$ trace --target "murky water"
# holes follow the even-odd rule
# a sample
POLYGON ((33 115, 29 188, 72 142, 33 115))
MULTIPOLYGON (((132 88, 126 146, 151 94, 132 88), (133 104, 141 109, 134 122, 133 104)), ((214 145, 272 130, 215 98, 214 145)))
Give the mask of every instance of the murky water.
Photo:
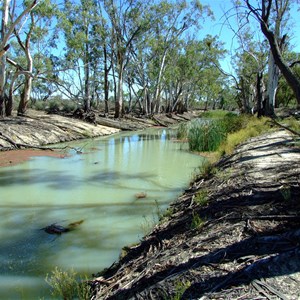
POLYGON ((48 157, 37 157, 17 166, 0 169, 0 256, 1 260, 0 271, 0 299, 50 299, 48 286, 45 282, 46 274, 51 272, 56 266, 65 270, 73 269, 89 275, 109 266, 117 259, 123 246, 136 242, 147 232, 157 219, 157 207, 162 210, 186 188, 192 175, 202 162, 202 158, 184 150, 184 145, 170 139, 172 131, 159 129, 133 133, 124 133, 97 139, 78 142, 71 144, 72 148, 82 149, 82 155, 70 148, 71 156, 63 159, 48 157), (53 223, 64 225, 80 220, 85 220, 76 230, 57 236, 46 233, 42 228, 53 223), (136 199, 136 193, 147 193, 147 198, 136 199))

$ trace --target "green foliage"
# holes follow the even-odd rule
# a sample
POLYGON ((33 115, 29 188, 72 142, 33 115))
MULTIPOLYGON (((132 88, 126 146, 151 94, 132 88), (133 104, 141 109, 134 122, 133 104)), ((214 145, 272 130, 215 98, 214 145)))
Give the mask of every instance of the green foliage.
POLYGON ((184 293, 187 289, 191 287, 191 282, 189 281, 183 281, 177 280, 175 284, 175 295, 170 299, 174 300, 178 300, 182 299, 182 297, 184 293))
POLYGON ((242 115, 240 116, 236 114, 220 111, 216 111, 212 112, 204 113, 205 119, 198 119, 184 125, 180 125, 177 132, 177 138, 183 139, 187 137, 189 145, 189 149, 192 151, 204 152, 209 151, 215 151, 219 148, 220 144, 224 141, 229 133, 234 132, 245 126, 246 118, 242 115))
POLYGON ((70 271, 66 271, 60 270, 57 266, 52 272, 52 274, 47 274, 45 281, 51 286, 51 292, 52 296, 56 297, 61 297, 66 300, 76 299, 83 300, 90 299, 90 289, 87 283, 87 277, 81 277, 77 278, 77 274, 72 268, 70 271))
POLYGON ((50 100, 48 103, 48 104, 46 108, 46 112, 51 113, 56 113, 60 111, 61 103, 59 100, 50 100))
MULTIPOLYGON (((187 137, 188 138, 189 148, 191 151, 206 152, 218 151, 221 155, 230 153, 233 151, 234 147, 248 139, 248 138, 256 136, 269 129, 271 127, 267 124, 268 118, 257 118, 253 116, 245 115, 239 115, 231 113, 225 113, 222 111, 215 111, 213 112, 208 112, 203 115, 205 119, 199 119, 191 122, 187 125, 182 125, 178 130, 177 137, 183 139, 187 137)), ((201 172, 205 171, 205 165, 201 167, 204 168, 201 172)))
POLYGON ((196 195, 194 199, 195 203, 196 203, 201 206, 203 206, 207 205, 208 201, 208 194, 207 190, 200 190, 196 195))
POLYGON ((31 108, 39 111, 45 111, 47 103, 44 101, 35 101, 32 105, 31 103, 31 108))
POLYGON ((191 229, 201 229, 205 222, 198 214, 193 212, 193 215, 191 225, 191 229))
POLYGON ((196 124, 189 129, 188 135, 189 149, 192 151, 197 151, 201 152, 210 151, 216 151, 216 150, 224 139, 225 139, 226 135, 224 128, 221 123, 217 121, 211 121, 206 121, 196 124))
POLYGON ((179 124, 177 131, 177 138, 183 140, 187 138, 188 132, 188 123, 183 123, 179 124))
POLYGON ((55 98, 48 101, 46 106, 45 107, 45 111, 49 113, 55 113, 59 112, 70 113, 74 111, 77 107, 76 103, 75 103, 70 100, 64 100, 57 98, 55 98))
POLYGON ((259 135, 264 132, 266 132, 270 130, 270 126, 269 119, 265 117, 264 118, 248 117, 248 121, 244 127, 237 131, 230 133, 224 141, 218 150, 221 155, 228 154, 232 153, 235 147, 240 144, 244 142, 248 139, 252 137, 255 137, 259 135))
POLYGON ((285 202, 286 201, 290 201, 291 199, 291 191, 290 186, 285 185, 281 187, 280 192, 285 202))

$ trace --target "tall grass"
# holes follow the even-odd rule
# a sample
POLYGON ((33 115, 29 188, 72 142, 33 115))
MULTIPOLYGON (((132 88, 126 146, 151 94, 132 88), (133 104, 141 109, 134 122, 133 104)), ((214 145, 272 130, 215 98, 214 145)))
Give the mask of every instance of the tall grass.
POLYGON ((244 142, 248 139, 252 137, 255 137, 261 134, 270 130, 270 125, 269 118, 265 117, 260 118, 252 117, 248 117, 247 122, 241 129, 233 132, 229 134, 228 135, 226 139, 220 146, 218 150, 220 154, 221 155, 228 154, 232 153, 235 147, 240 144, 244 142))
POLYGON ((218 151, 221 155, 230 153, 233 151, 234 147, 251 137, 257 136, 268 129, 267 118, 261 118, 259 119, 255 117, 247 115, 239 115, 231 113, 218 112, 211 114, 208 112, 203 115, 209 118, 195 120, 187 124, 181 125, 179 128, 177 137, 181 139, 187 139, 189 144, 190 151, 207 152, 211 152, 218 151))
POLYGON ((78 274, 72 269, 68 271, 64 271, 56 267, 52 272, 52 274, 47 274, 45 281, 51 286, 51 295, 56 299, 61 298, 67 300, 75 299, 84 300, 90 299, 91 295, 90 288, 87 283, 88 281, 87 277, 78 276, 78 274))
POLYGON ((226 135, 226 133, 220 122, 212 121, 205 121, 202 123, 200 123, 191 127, 188 132, 188 137, 189 149, 192 151, 216 151, 219 146, 224 139, 226 135))
POLYGON ((230 113, 226 113, 222 112, 215 115, 210 115, 207 112, 204 116, 209 118, 195 120, 187 124, 182 125, 179 127, 177 137, 181 139, 187 139, 189 144, 190 151, 209 152, 217 150, 221 144, 226 138, 229 133, 236 131, 243 127, 245 122, 245 117, 230 113))

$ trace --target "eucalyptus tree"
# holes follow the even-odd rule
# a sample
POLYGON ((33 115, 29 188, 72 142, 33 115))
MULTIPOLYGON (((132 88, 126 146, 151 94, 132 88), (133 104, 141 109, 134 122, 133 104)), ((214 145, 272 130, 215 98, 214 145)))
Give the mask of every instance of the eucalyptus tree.
MULTIPOLYGON (((11 114, 13 99, 13 95, 15 80, 21 82, 19 88, 21 89, 20 96, 20 100, 18 108, 18 114, 22 115, 26 112, 27 106, 31 97, 33 82, 35 80, 45 71, 42 65, 47 58, 46 57, 47 52, 43 46, 42 45, 45 41, 49 39, 49 28, 52 18, 55 13, 55 5, 52 4, 50 0, 44 0, 34 9, 30 11, 27 22, 22 26, 23 32, 21 30, 17 25, 14 30, 14 35, 17 41, 13 46, 9 56, 8 55, 7 60, 14 68, 14 74, 10 81, 9 95, 7 103, 6 112, 7 114, 11 114)), ((25 1, 23 5, 27 5, 25 1)), ((49 46, 48 41, 46 46, 49 46)))
POLYGON ((131 56, 132 52, 134 52, 134 41, 147 32, 150 24, 150 20, 147 13, 147 8, 149 4, 144 1, 134 0, 136 1, 128 0, 117 1, 113 0, 104 0, 104 8, 108 16, 109 26, 111 29, 112 40, 111 41, 111 47, 113 55, 113 62, 112 69, 114 76, 116 93, 115 98, 115 117, 117 118, 122 116, 123 112, 123 94, 125 70, 131 56))
MULTIPOLYGON (((295 74, 284 58, 282 44, 286 36, 280 29, 284 26, 288 16, 289 11, 296 2, 292 0, 256 0, 258 1, 243 0, 249 12, 252 14, 259 23, 262 32, 268 41, 273 58, 280 71, 292 89, 296 97, 298 106, 300 107, 300 80, 296 73, 295 74)), ((274 92, 270 93, 270 100, 273 101, 274 96, 274 92)), ((276 74, 269 79, 274 82, 274 78, 278 78, 276 74)), ((270 84, 270 89, 275 89, 271 86, 272 82, 270 84)))
POLYGON ((77 82, 69 83, 74 87, 78 84, 78 90, 72 93, 75 97, 83 99, 84 105, 84 110, 88 112, 91 108, 91 88, 94 80, 91 74, 92 70, 97 64, 93 63, 96 57, 92 55, 93 52, 96 47, 93 33, 99 21, 96 11, 97 7, 95 1, 91 0, 82 0, 78 1, 66 0, 63 7, 61 17, 62 21, 60 25, 62 27, 64 35, 66 47, 65 61, 62 64, 63 68, 71 70, 66 73, 69 73, 62 76, 69 76, 70 79, 76 77, 77 82))
POLYGON ((205 100, 207 104, 211 101, 215 103, 218 99, 222 89, 222 83, 224 79, 224 75, 219 70, 216 66, 225 53, 222 43, 218 41, 217 37, 213 37, 209 35, 202 40, 198 41, 195 40, 181 41, 181 48, 178 44, 170 53, 172 60, 172 64, 167 65, 165 77, 167 80, 166 89, 168 90, 169 100, 167 105, 168 111, 184 111, 188 109, 190 101, 198 100, 205 100))
MULTIPOLYGON (((174 98, 181 88, 172 81, 172 66, 174 72, 179 72, 179 66, 176 67, 177 53, 184 50, 182 42, 185 36, 193 35, 195 39, 195 32, 201 29, 201 22, 205 16, 211 16, 211 12, 207 6, 203 6, 197 1, 162 1, 158 3, 154 3, 148 8, 148 13, 152 21, 146 36, 136 42, 135 52, 132 58, 136 75, 134 84, 138 87, 138 91, 134 91, 137 97, 137 102, 145 114, 150 114, 160 112, 164 106, 162 99, 164 95, 166 99, 170 96, 174 98)), ((178 98, 178 102, 181 97, 180 94, 178 98)), ((169 107, 171 111, 173 107, 169 107)))
POLYGON ((173 65, 172 58, 170 53, 177 43, 184 35, 188 36, 190 30, 201 30, 201 21, 205 20, 203 18, 212 16, 212 13, 207 6, 202 6, 199 1, 177 1, 176 3, 168 1, 162 1, 159 5, 153 7, 154 14, 157 16, 153 29, 152 45, 153 61, 150 65, 151 69, 150 77, 154 83, 152 86, 153 95, 151 104, 152 112, 156 112, 160 111, 160 98, 164 83, 163 81, 165 72, 167 65, 173 65))
POLYGON ((237 76, 238 102, 241 112, 250 113, 254 110, 258 113, 259 117, 264 114, 264 101, 266 89, 265 84, 265 78, 268 52, 266 50, 266 42, 260 40, 250 28, 248 25, 244 29, 239 31, 238 38, 239 46, 232 60, 235 62, 235 72, 237 76))
POLYGON ((24 17, 34 9, 39 2, 38 0, 28 2, 24 9, 20 11, 16 15, 15 11, 17 6, 17 0, 10 1, 12 0, 4 0, 1 8, 2 18, 1 27, 0 56, 0 116, 2 116, 4 112, 3 107, 4 109, 5 97, 5 91, 7 67, 7 61, 6 59, 7 53, 10 47, 9 41, 12 37, 16 26, 24 22, 24 17))

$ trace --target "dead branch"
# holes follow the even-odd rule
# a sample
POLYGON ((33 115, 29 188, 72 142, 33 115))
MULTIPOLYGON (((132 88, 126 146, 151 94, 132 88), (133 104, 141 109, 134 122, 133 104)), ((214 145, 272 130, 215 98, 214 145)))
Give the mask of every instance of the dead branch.
POLYGON ((267 121, 272 123, 270 124, 273 124, 290 132, 294 134, 295 135, 300 136, 300 133, 292 129, 277 122, 277 121, 273 119, 271 121, 267 121))

